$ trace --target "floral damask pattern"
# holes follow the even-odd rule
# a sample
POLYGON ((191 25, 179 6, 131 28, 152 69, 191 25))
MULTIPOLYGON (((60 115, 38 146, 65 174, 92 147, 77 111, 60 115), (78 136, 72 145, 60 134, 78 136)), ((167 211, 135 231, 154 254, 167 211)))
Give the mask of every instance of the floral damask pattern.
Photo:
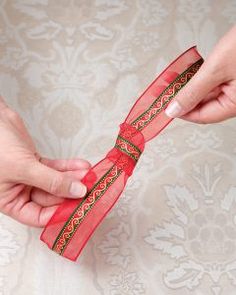
POLYGON ((139 280, 137 273, 119 273, 118 275, 114 275, 112 278, 111 283, 110 281, 111 290, 110 294, 113 295, 136 295, 145 294, 145 290, 142 283, 139 280))
MULTIPOLYGON (((99 295, 226 295, 234 295, 236 286, 236 151, 235 120, 212 126, 198 126, 176 120, 146 147, 120 200, 97 230, 75 265, 52 253, 38 241, 40 231, 19 225, 4 216, 0 217, 0 294, 15 295, 67 295, 73 293, 99 295)), ((162 69, 183 50, 195 44, 204 56, 209 52, 217 40, 235 21, 236 9, 235 0, 209 0, 178 0, 174 1, 154 0, 59 0, 1 0, 0 8, 0 93, 6 97, 7 103, 18 111, 25 121, 41 154, 53 157, 84 157, 94 163, 101 159, 113 144, 118 130, 118 126, 137 97, 162 69)))

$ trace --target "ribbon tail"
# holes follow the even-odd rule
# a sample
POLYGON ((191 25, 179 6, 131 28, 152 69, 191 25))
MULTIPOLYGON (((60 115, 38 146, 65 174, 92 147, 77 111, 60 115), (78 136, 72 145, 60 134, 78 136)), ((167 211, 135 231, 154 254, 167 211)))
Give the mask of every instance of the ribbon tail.
POLYGON ((77 200, 66 200, 60 205, 43 231, 40 237, 40 239, 48 245, 48 247, 57 253, 73 261, 75 261, 90 237, 96 228, 115 204, 124 188, 128 177, 122 169, 121 169, 115 164, 105 158, 105 159, 101 161, 89 171, 82 181, 88 188, 93 186, 92 190, 87 194, 85 198, 77 200), (92 185, 95 178, 99 178, 100 175, 104 175, 99 180, 92 185))

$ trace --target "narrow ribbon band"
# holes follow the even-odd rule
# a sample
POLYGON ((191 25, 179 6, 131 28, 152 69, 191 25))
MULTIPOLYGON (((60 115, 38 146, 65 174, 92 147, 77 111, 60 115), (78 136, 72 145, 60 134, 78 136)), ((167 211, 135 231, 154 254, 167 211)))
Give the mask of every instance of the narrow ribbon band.
POLYGON ((116 142, 115 147, 127 155, 131 158, 136 162, 137 162, 142 152, 139 148, 134 145, 133 143, 119 135, 116 142))
POLYGON ((125 187, 127 180, 131 175, 144 150, 145 143, 157 135, 172 119, 166 116, 164 111, 168 104, 172 99, 186 84, 198 70, 203 62, 202 58, 197 51, 196 47, 192 47, 181 55, 164 70, 139 98, 134 105, 125 120, 120 126, 120 130, 114 146, 101 161, 91 168, 81 181, 87 186, 88 190, 85 198, 77 200, 68 199, 60 205, 46 226, 41 235, 41 240, 47 244, 50 249, 63 256, 74 261, 78 256, 96 228, 115 204, 125 187))

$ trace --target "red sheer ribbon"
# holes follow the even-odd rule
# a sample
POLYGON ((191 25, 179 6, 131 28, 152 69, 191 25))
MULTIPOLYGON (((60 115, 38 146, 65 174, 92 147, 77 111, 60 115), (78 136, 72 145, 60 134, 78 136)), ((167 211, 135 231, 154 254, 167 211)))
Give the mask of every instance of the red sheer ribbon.
POLYGON ((124 122, 120 126, 120 131, 114 147, 107 153, 106 157, 92 167, 82 180, 88 189, 86 197, 82 199, 73 200, 69 199, 63 202, 58 208, 46 226, 41 235, 41 240, 47 244, 49 248, 53 250, 57 253, 71 260, 75 261, 94 231, 99 224, 111 209, 118 199, 124 188, 128 178, 131 174, 144 149, 145 143, 157 135, 172 119, 166 116, 164 110, 172 99, 183 86, 187 83, 200 67, 203 62, 202 58, 197 51, 196 47, 192 47, 181 55, 165 69, 145 91, 135 103, 124 122))

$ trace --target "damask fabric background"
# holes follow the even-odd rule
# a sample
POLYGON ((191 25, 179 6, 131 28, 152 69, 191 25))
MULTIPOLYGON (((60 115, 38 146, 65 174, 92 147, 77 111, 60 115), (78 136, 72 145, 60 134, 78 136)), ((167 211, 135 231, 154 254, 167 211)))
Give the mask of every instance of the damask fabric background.
MULTIPOLYGON (((0 220, 0 295, 65 295, 75 293, 81 295, 167 295, 211 295, 236 295, 236 119, 219 124, 202 126, 175 120, 156 138, 148 144, 124 193, 113 210, 99 227, 76 263, 71 262, 56 255, 38 240, 41 230, 24 226, 1 214, 0 220)), ((53 158, 83 157, 96 164, 114 144, 121 123, 138 96, 165 66, 184 50, 196 43, 203 56, 207 55, 217 41, 236 21, 236 1, 191 0, 96 0, 92 1, 34 0, 0 0, 0 91, 7 101, 23 118, 41 154, 53 158)))

